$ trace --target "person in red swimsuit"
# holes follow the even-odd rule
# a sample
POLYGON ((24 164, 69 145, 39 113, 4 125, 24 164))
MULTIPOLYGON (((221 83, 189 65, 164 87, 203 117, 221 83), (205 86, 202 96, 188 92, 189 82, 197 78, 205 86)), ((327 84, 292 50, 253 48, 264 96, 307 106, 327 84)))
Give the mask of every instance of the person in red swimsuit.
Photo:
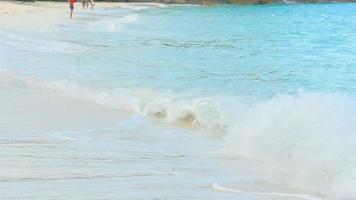
POLYGON ((70 11, 70 18, 72 19, 73 12, 74 6, 74 4, 75 0, 67 0, 69 1, 70 11))

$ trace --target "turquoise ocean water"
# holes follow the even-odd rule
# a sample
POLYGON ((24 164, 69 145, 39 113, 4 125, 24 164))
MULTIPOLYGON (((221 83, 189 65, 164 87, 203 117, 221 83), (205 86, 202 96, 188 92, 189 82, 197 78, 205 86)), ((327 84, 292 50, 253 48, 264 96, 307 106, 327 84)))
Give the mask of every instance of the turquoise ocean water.
MULTIPOLYGON (((238 6, 229 5, 213 6, 135 6, 127 8, 98 9, 80 13, 74 20, 51 27, 38 29, 0 28, 0 66, 3 71, 10 72, 37 86, 64 93, 71 98, 80 98, 139 116, 140 120, 151 118, 157 119, 164 124, 174 125, 174 129, 189 132, 187 138, 162 134, 167 130, 149 124, 139 125, 135 123, 128 125, 140 132, 140 126, 155 130, 142 137, 155 137, 157 141, 168 140, 174 148, 180 142, 186 143, 190 137, 198 137, 204 143, 199 151, 205 152, 204 148, 218 158, 219 170, 210 169, 208 174, 199 176, 215 177, 207 181, 218 194, 192 188, 185 196, 160 196, 164 199, 196 198, 209 199, 234 199, 238 194, 240 199, 355 199, 356 193, 352 188, 356 183, 356 131, 356 4, 285 4, 238 6), (261 168, 269 172, 256 178, 241 178, 241 174, 233 170, 242 167, 247 162, 246 169, 261 168), (259 183, 268 182, 250 190, 245 181, 252 179, 259 183), (248 192, 238 190, 240 184, 246 187, 248 192), (284 184, 289 185, 288 189, 279 186, 284 184), (230 173, 240 178, 230 178, 230 173), (299 196, 293 193, 309 194, 299 196), (225 161, 229 167, 224 168, 225 161)), ((179 188, 178 183, 190 186, 183 177, 167 181, 172 187, 179 188)), ((154 198, 152 191, 147 191, 147 199, 154 198)), ((199 171, 192 162, 187 167, 199 171)), ((121 190, 121 194, 126 193, 132 190, 121 190)), ((157 145, 162 149, 170 147, 157 145)), ((194 149, 190 147, 185 154, 194 149)), ((129 167, 122 170, 134 169, 129 167)))

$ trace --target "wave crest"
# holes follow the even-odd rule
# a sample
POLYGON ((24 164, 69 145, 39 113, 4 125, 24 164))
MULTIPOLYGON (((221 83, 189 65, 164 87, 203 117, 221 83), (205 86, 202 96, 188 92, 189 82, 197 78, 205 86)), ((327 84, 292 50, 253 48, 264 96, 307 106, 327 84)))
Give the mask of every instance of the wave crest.
POLYGON ((356 199, 356 192, 353 188, 356 184, 356 148, 356 98, 347 94, 335 93, 313 93, 301 92, 295 95, 278 95, 266 101, 245 103, 238 100, 238 97, 220 98, 216 96, 211 98, 194 98, 176 94, 171 91, 161 92, 146 89, 132 90, 123 88, 107 89, 96 89, 73 84, 66 81, 50 82, 13 74, 1 71, 0 77, 9 75, 28 84, 60 92, 69 97, 80 98, 88 100, 112 109, 117 109, 128 112, 133 112, 146 116, 154 116, 170 123, 177 123, 195 127, 202 127, 208 129, 223 130, 223 138, 224 142, 223 153, 257 161, 267 169, 277 170, 282 178, 277 180, 283 180, 297 190, 335 199, 356 199))
POLYGON ((54 91, 64 94, 65 96, 87 100, 104 106, 110 109, 115 109, 126 112, 136 113, 145 116, 151 116, 159 118, 169 123, 174 123, 190 127, 196 127, 214 129, 223 127, 221 116, 220 107, 212 98, 195 98, 187 97, 182 94, 176 94, 171 91, 162 92, 146 89, 139 89, 133 90, 125 88, 119 87, 111 89, 103 89, 87 87, 72 83, 65 80, 59 81, 48 81, 27 76, 19 75, 4 70, 0 72, 0 77, 3 76, 9 77, 12 79, 19 80, 29 85, 54 91))

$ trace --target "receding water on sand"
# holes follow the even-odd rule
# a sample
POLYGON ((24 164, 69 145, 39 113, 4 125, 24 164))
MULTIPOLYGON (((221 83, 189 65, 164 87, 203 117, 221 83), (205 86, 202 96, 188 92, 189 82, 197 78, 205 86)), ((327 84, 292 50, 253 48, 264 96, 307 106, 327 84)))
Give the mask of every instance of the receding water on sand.
POLYGON ((355 199, 356 195, 353 189, 356 183, 355 135, 356 89, 356 61, 353 56, 356 51, 356 36, 352 28, 356 26, 356 6, 352 4, 289 5, 243 6, 129 6, 77 12, 74 20, 38 29, 24 28, 0 28, 0 159, 0 199, 256 199, 355 199))

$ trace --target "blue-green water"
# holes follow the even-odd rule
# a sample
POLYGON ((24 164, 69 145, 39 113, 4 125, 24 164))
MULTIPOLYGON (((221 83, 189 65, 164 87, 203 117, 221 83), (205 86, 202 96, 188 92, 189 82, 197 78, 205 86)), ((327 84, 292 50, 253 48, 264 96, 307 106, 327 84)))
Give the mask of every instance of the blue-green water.
POLYGON ((189 90, 209 96, 213 93, 270 97, 280 93, 294 93, 301 89, 309 91, 325 91, 355 93, 356 61, 354 55, 356 51, 356 35, 354 29, 356 25, 356 6, 352 4, 328 4, 316 5, 303 4, 299 5, 235 6, 178 6, 155 9, 131 10, 118 9, 112 10, 99 10, 81 17, 78 21, 48 30, 26 31, 21 30, 12 36, 2 32, 3 44, 1 51, 1 65, 7 67, 73 81, 94 83, 100 86, 125 87, 143 87, 151 89, 181 91, 189 90))
MULTIPOLYGON (((73 21, 42 29, 0 28, 0 67, 30 79, 43 87, 63 92, 69 96, 83 98, 116 109, 158 118, 167 123, 186 126, 222 135, 223 141, 221 153, 266 163, 265 165, 281 168, 281 173, 291 174, 272 184, 288 183, 292 188, 330 199, 354 199, 356 195, 351 188, 356 184, 355 161, 356 99, 356 4, 302 4, 247 6, 187 6, 141 7, 106 9, 99 9, 78 14, 73 21)), ((216 186, 216 190, 230 191, 216 186)))

